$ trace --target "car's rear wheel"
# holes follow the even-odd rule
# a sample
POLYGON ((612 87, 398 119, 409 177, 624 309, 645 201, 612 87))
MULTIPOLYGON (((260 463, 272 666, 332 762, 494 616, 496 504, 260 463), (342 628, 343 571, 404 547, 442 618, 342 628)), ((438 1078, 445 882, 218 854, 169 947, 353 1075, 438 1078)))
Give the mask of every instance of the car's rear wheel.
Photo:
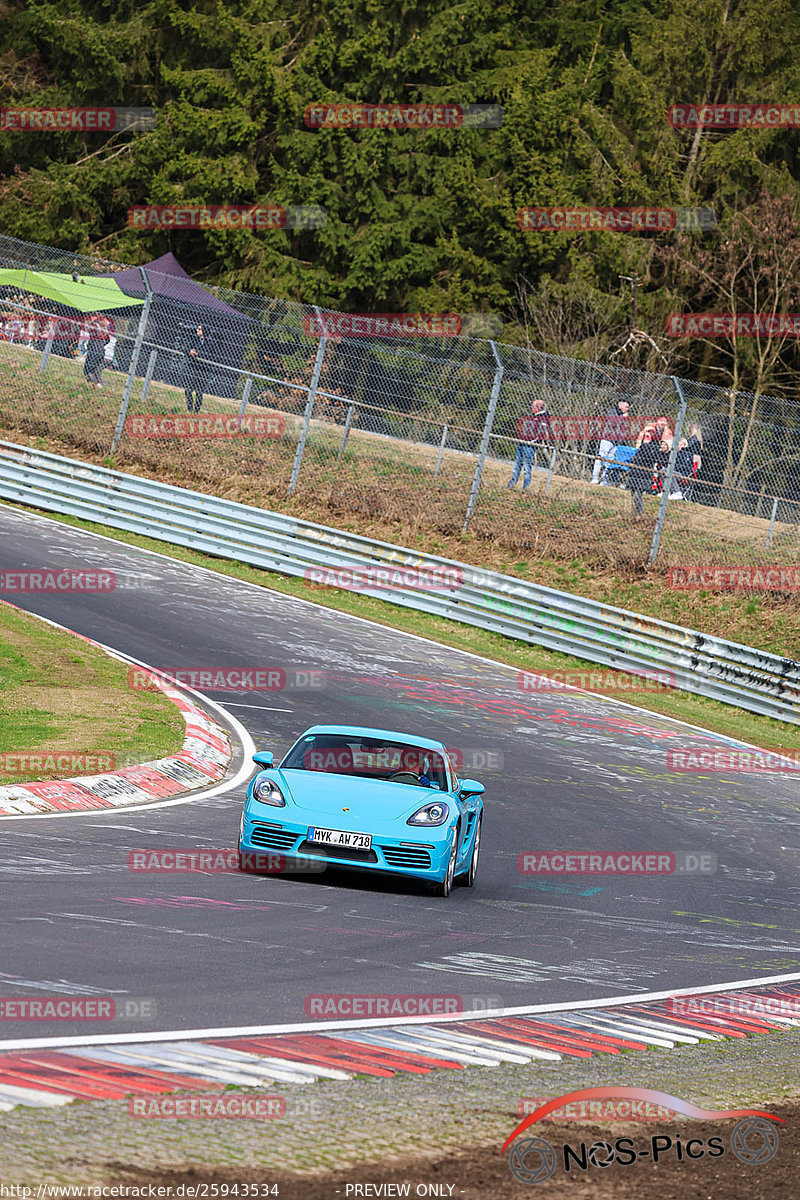
POLYGON ((454 837, 453 845, 448 865, 447 870, 444 880, 433 885, 432 890, 434 895, 445 898, 450 895, 454 882, 458 840, 457 831, 454 837))
POLYGON ((469 868, 466 872, 458 876, 456 882, 462 886, 473 887, 476 881, 482 828, 482 816, 478 822, 475 834, 472 853, 469 868))

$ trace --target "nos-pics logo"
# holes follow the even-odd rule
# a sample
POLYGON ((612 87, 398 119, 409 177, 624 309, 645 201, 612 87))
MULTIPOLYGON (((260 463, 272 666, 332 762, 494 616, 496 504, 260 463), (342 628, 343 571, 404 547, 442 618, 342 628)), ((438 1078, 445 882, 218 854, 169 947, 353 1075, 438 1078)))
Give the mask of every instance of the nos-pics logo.
POLYGON ((549 1100, 524 1119, 515 1129, 503 1145, 501 1154, 510 1149, 509 1166, 512 1174, 520 1181, 531 1185, 546 1182, 561 1168, 568 1175, 611 1166, 631 1166, 641 1160, 657 1163, 669 1158, 682 1163, 723 1156, 727 1149, 723 1136, 688 1138, 663 1134, 654 1135, 637 1143, 634 1138, 624 1137, 574 1145, 567 1142, 557 1148, 551 1142, 536 1136, 520 1139, 520 1135, 537 1122, 570 1104, 612 1097, 637 1102, 653 1103, 694 1119, 715 1120, 738 1118, 730 1134, 729 1149, 739 1161, 750 1166, 761 1166, 771 1160, 778 1148, 778 1130, 772 1122, 784 1122, 782 1118, 761 1110, 707 1110, 657 1090, 632 1087, 609 1087, 578 1090, 549 1100))

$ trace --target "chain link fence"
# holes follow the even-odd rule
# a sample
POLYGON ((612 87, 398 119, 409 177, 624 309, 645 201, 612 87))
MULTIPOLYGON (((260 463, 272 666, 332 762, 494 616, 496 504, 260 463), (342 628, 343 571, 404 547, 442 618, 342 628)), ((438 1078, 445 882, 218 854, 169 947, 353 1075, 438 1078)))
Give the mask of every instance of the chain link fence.
POLYGON ((530 555, 634 563, 767 563, 796 558, 800 528, 800 412, 791 402, 645 372, 563 358, 485 337, 475 319, 459 336, 365 328, 329 310, 195 283, 170 256, 137 268, 0 236, 0 436, 262 506, 280 505, 323 523, 347 518, 371 531, 404 528, 476 539, 497 565, 530 555))

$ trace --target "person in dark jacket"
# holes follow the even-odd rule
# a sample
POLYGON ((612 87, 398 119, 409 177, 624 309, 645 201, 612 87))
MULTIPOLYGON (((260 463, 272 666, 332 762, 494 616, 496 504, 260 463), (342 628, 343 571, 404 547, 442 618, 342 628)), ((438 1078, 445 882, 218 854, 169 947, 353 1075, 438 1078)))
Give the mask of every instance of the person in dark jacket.
POLYGON ((515 427, 515 434, 518 440, 514 467, 507 488, 513 489, 522 471, 523 473, 523 492, 530 484, 534 456, 538 448, 545 445, 551 438, 551 416, 541 398, 534 398, 531 402, 531 413, 517 419, 515 427))
POLYGON ((105 361, 105 349, 110 337, 108 326, 101 317, 93 316, 88 323, 89 329, 89 336, 84 363, 84 375, 88 382, 102 388, 102 374, 105 361))
POLYGON ((627 485, 631 492, 631 497, 634 513, 637 518, 643 516, 643 494, 652 492, 653 474, 661 458, 661 448, 660 441, 650 432, 646 430, 641 443, 633 457, 627 479, 627 485))
POLYGON ((606 484, 609 469, 613 466, 617 446, 625 444, 629 435, 629 402, 621 399, 606 412, 597 458, 594 464, 592 478, 592 484, 606 484))
POLYGON ((185 394, 188 412, 198 412, 202 409, 203 396, 206 374, 206 368, 203 361, 207 356, 207 346, 202 325, 198 325, 190 334, 186 350, 185 379, 185 394))
POLYGON ((681 438, 676 457, 673 485, 670 497, 682 499, 690 497, 690 490, 693 480, 693 455, 686 438, 681 438))

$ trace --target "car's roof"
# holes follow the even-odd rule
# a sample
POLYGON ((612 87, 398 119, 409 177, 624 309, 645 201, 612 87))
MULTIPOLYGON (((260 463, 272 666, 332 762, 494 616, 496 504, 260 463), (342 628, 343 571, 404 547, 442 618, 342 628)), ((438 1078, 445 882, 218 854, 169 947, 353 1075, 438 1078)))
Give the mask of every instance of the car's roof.
POLYGON ((348 736, 362 736, 390 740, 441 752, 444 748, 443 743, 432 739, 411 735, 403 732, 359 726, 333 725, 315 725, 304 731, 301 737, 313 734, 328 734, 348 736))

